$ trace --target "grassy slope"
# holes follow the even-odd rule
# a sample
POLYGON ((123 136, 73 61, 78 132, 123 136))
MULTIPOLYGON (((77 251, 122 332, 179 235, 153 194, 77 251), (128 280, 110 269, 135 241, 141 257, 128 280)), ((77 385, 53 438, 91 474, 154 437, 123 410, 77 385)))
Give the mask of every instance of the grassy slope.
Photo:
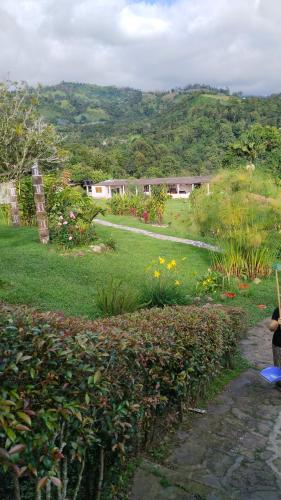
MULTIPOLYGON (((145 278, 145 269, 149 263, 160 255, 168 259, 174 258, 177 260, 181 278, 191 289, 195 279, 194 272, 198 275, 205 273, 210 263, 210 255, 206 251, 179 244, 154 240, 143 236, 114 229, 98 227, 97 231, 100 238, 105 239, 112 235, 117 243, 117 251, 101 255, 87 253, 82 257, 71 255, 65 255, 51 246, 45 247, 37 243, 37 229, 29 228, 14 229, 0 225, 0 278, 4 283, 0 284, 0 299, 13 303, 23 303, 33 305, 44 310, 60 310, 69 315, 84 315, 88 317, 95 317, 94 296, 97 286, 103 284, 109 276, 123 279, 131 288, 139 288, 145 278), (183 256, 187 258, 182 261, 183 256)), ((258 285, 250 284, 250 291, 245 294, 238 294, 235 299, 226 299, 225 302, 234 306, 241 306, 247 311, 252 324, 269 315, 275 304, 274 280, 271 278, 258 285), (261 310, 256 306, 261 303, 267 305, 267 309, 261 310)), ((222 300, 218 296, 217 301, 222 300)))

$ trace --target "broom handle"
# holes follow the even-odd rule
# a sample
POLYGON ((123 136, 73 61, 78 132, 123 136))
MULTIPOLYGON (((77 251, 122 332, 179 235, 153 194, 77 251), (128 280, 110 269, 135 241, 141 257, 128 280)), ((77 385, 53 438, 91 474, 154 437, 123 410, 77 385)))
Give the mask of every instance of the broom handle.
POLYGON ((276 282, 277 296, 278 300, 279 314, 279 319, 280 317, 281 312, 280 297, 280 292, 278 276, 278 271, 276 270, 275 274, 276 278, 276 282))

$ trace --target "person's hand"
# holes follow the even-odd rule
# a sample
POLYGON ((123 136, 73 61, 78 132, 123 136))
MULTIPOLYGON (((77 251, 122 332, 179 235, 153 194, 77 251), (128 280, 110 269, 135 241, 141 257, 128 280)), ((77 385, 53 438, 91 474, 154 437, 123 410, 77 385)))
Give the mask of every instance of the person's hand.
POLYGON ((278 321, 278 325, 281 325, 281 318, 279 318, 278 321))

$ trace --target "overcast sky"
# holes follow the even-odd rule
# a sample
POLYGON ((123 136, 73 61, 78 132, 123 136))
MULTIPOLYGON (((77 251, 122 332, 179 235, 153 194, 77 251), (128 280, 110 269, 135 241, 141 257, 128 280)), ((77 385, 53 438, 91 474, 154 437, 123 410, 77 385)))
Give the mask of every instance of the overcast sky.
POLYGON ((25 80, 31 83, 57 83, 63 80, 67 81, 86 82, 106 85, 129 86, 146 90, 163 89, 199 82, 240 90, 247 94, 266 94, 281 91, 281 0, 152 0, 148 1, 126 0, 0 0, 0 79, 25 80))

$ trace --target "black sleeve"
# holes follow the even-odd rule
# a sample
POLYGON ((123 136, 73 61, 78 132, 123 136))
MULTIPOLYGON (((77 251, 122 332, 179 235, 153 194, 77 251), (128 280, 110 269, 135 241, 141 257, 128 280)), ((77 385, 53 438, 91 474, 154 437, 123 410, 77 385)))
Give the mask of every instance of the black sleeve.
POLYGON ((279 315, 279 309, 278 307, 276 308, 275 309, 272 314, 272 319, 277 321, 278 320, 280 316, 279 315))

